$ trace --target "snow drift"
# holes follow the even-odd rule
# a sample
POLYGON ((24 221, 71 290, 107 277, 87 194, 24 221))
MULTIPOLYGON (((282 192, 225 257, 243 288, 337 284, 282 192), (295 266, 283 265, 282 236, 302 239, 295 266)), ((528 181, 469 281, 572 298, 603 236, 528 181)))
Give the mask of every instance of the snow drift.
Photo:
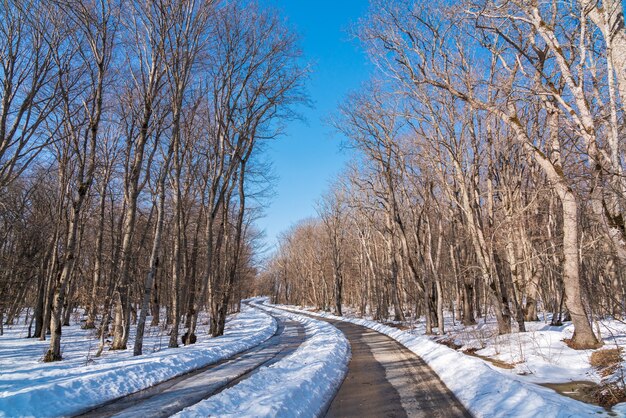
MULTIPOLYGON (((13 355, 11 367, 0 372, 0 417, 25 416, 62 416, 78 414, 101 404, 138 391, 198 368, 214 363, 256 346, 271 337, 277 330, 276 321, 269 315, 258 309, 244 306, 242 312, 227 322, 224 336, 210 339, 176 349, 168 349, 132 358, 132 349, 102 358, 95 364, 79 366, 71 361, 25 364, 26 356, 20 360, 19 353, 13 355)), ((17 343, 32 344, 36 342, 22 339, 17 343)), ((29 361, 31 355, 26 351, 29 361)))
POLYGON ((256 373, 234 386, 204 401, 185 409, 175 416, 180 417, 203 417, 208 416, 231 417, 315 417, 323 413, 329 405, 347 373, 347 367, 350 357, 350 349, 348 341, 338 329, 327 323, 268 307, 266 308, 280 315, 285 316, 304 324, 308 339, 293 353, 273 365, 259 369, 256 373))

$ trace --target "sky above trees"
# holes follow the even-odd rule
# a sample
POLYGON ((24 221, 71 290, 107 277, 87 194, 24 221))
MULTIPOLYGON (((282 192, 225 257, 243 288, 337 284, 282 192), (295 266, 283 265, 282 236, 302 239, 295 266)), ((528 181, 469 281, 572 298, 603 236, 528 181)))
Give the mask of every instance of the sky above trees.
POLYGON ((312 63, 312 74, 307 87, 312 106, 298 109, 305 120, 294 120, 288 124, 285 135, 272 144, 268 154, 278 178, 275 184, 275 195, 266 209, 266 216, 258 221, 258 225, 266 234, 266 241, 271 250, 274 246, 279 234, 300 219, 315 215, 315 204, 330 182, 342 169, 348 158, 348 151, 341 149, 341 137, 324 120, 333 114, 346 94, 356 89, 369 77, 371 68, 364 53, 356 42, 352 41, 348 32, 349 27, 365 14, 368 2, 361 0, 324 0, 313 2, 286 0, 263 0, 262 3, 278 9, 300 36, 304 59, 312 63))

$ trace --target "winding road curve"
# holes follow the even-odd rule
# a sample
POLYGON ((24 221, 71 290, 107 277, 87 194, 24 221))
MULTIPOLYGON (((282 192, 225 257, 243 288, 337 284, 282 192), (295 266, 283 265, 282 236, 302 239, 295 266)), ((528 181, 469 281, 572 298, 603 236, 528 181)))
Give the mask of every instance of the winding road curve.
POLYGON ((144 390, 102 405, 79 416, 80 417, 168 417, 202 400, 214 395, 248 377, 263 366, 268 366, 277 362, 297 349, 305 339, 304 327, 301 323, 273 315, 278 325, 276 333, 266 341, 255 347, 230 358, 169 380, 144 390))
MULTIPOLYGON (((346 417, 472 417, 469 413, 427 364, 413 353, 391 338, 365 327, 345 322, 310 316, 328 322, 343 332, 350 344, 352 353, 347 375, 324 415, 329 418, 346 417)), ((218 393, 255 373, 259 368, 273 364, 294 352, 306 339, 303 324, 272 313, 279 326, 274 336, 258 346, 233 357, 159 384, 150 388, 108 403, 84 413, 81 417, 166 417, 218 393)))
POLYGON ((327 411, 326 418, 344 417, 472 417, 440 379, 436 373, 419 357, 391 338, 368 328, 350 323, 323 319, 340 329, 350 342, 352 353, 347 376, 327 411))

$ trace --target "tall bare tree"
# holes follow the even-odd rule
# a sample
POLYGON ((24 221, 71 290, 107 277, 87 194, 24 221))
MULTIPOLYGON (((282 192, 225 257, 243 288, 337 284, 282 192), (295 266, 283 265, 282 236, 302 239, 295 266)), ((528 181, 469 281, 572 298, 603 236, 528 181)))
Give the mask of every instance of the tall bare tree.
POLYGON ((0 94, 0 197, 3 193, 4 188, 23 173, 55 136, 57 127, 46 123, 59 102, 58 85, 60 74, 64 69, 59 68, 54 58, 66 35, 66 30, 55 23, 54 8, 43 7, 35 1, 19 1, 7 0, 0 3, 0 79, 2 83, 0 94))
POLYGON ((61 271, 56 282, 52 304, 50 348, 44 358, 45 362, 61 360, 61 316, 67 286, 73 273, 79 236, 79 224, 83 215, 83 206, 93 183, 96 169, 97 143, 100 124, 103 111, 103 92, 109 70, 119 11, 115 5, 106 0, 102 0, 95 4, 80 1, 70 2, 60 9, 62 19, 58 25, 65 24, 74 29, 68 37, 66 49, 56 50, 55 59, 60 68, 67 64, 69 69, 61 74, 58 81, 62 112, 62 132, 67 145, 63 147, 69 155, 65 158, 68 164, 73 163, 74 168, 64 167, 68 181, 72 190, 71 210, 68 224, 64 239, 64 251, 61 271))

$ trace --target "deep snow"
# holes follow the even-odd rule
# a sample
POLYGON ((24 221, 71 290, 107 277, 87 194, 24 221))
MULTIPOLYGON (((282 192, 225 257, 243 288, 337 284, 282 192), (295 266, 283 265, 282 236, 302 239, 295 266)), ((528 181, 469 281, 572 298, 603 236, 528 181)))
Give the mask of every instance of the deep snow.
POLYGON ((41 359, 48 346, 48 342, 25 338, 25 326, 11 326, 0 339, 0 416, 50 416, 73 415, 97 405, 143 389, 189 371, 221 360, 253 347, 266 340, 274 334, 277 326, 275 320, 265 312, 243 305, 242 312, 228 319, 224 336, 216 338, 209 338, 205 325, 198 330, 198 342, 194 345, 172 349, 167 349, 168 338, 159 327, 147 329, 143 356, 132 357, 132 333, 128 351, 105 351, 101 358, 92 358, 98 345, 91 331, 82 330, 78 324, 63 328, 63 362, 43 363, 41 359))
POLYGON ((265 307, 277 315, 287 317, 305 324, 307 339, 295 352, 269 367, 262 367, 256 373, 234 386, 210 398, 180 412, 176 417, 203 417, 208 416, 231 417, 315 417, 322 413, 328 405, 344 379, 350 357, 350 349, 348 341, 338 329, 327 323, 278 310, 270 307, 265 307))

